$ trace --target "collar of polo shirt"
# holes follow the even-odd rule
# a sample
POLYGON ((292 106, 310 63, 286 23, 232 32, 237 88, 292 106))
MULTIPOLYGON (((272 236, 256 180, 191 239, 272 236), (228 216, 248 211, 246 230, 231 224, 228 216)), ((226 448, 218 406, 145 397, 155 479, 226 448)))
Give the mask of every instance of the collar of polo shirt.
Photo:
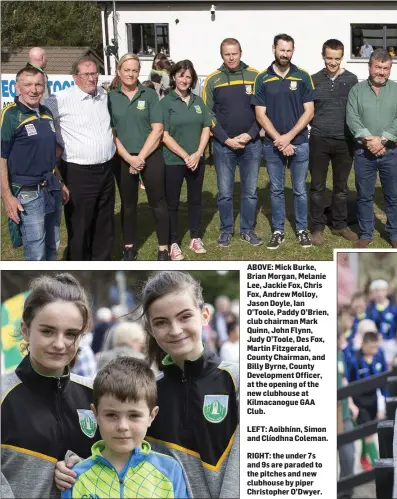
MULTIPOLYGON (((369 76, 367 80, 369 85, 369 86, 373 87, 374 86, 371 81, 369 76)), ((380 85, 380 87, 386 86, 389 81, 390 80, 386 80, 383 84, 380 85)), ((377 88, 379 88, 378 86, 377 88)))

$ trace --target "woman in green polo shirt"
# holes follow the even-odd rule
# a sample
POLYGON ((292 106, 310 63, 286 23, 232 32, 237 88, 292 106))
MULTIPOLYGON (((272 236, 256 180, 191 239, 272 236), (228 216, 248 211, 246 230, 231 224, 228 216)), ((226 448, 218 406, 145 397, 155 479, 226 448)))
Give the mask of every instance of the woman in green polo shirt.
POLYGON ((143 179, 149 204, 154 216, 159 247, 158 260, 169 260, 168 246, 169 236, 169 217, 165 195, 164 178, 165 173, 163 156, 159 147, 163 133, 162 114, 158 105, 158 97, 155 91, 140 84, 138 80, 140 69, 140 62, 138 57, 134 54, 129 53, 120 58, 117 68, 117 74, 120 79, 120 84, 108 94, 109 110, 118 153, 121 158, 120 194, 122 199, 122 222, 124 242, 124 250, 122 260, 127 261, 137 260, 137 210, 139 175, 143 179))
POLYGON ((178 209, 183 181, 186 178, 187 188, 188 213, 190 234, 191 239, 189 249, 199 254, 207 253, 200 236, 200 231, 202 204, 202 190, 204 175, 205 163, 203 154, 209 139, 212 122, 212 116, 202 99, 190 91, 197 85, 197 75, 192 63, 188 60, 184 60, 175 64, 170 72, 170 84, 171 92, 158 103, 163 112, 164 133, 163 140, 163 153, 166 166, 165 171, 165 178, 166 196, 170 218, 170 254, 171 260, 182 260, 184 257, 179 245, 177 222, 178 209))

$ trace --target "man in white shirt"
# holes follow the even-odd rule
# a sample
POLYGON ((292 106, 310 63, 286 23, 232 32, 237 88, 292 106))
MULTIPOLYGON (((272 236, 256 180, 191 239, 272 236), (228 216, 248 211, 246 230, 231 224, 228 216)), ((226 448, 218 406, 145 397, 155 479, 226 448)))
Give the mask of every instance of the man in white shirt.
POLYGON ((368 44, 367 40, 364 39, 363 41, 363 45, 361 47, 360 52, 360 56, 364 58, 370 58, 371 55, 374 50, 372 46, 369 44, 368 44))
POLYGON ((58 145, 62 151, 62 159, 59 170, 70 193, 70 201, 65 207, 65 218, 68 235, 67 260, 109 260, 113 243, 115 190, 114 179, 111 169, 111 160, 115 151, 107 104, 107 95, 101 87, 97 87, 98 79, 98 69, 95 61, 86 55, 76 61, 72 69, 75 85, 49 97, 46 102, 54 117, 58 145))

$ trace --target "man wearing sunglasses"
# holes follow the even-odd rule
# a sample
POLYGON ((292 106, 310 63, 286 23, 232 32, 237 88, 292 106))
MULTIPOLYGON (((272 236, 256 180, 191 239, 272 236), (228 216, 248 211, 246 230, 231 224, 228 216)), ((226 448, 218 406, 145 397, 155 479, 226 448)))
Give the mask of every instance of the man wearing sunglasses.
POLYGON ((65 219, 68 235, 67 260, 109 260, 113 242, 114 211, 115 193, 114 179, 111 169, 111 160, 115 152, 115 148, 110 125, 110 118, 107 108, 107 93, 98 85, 98 70, 96 62, 87 55, 75 61, 72 72, 75 85, 51 96, 45 103, 53 112, 61 161, 59 170, 70 193, 70 201, 65 207, 65 219))

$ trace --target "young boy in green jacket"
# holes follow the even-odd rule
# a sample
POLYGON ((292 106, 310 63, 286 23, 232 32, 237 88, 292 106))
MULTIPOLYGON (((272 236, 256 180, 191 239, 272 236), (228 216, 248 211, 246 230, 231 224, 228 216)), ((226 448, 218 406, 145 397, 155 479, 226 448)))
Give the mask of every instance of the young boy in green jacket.
POLYGON ((62 492, 62 499, 77 498, 189 498, 181 466, 174 458, 152 451, 149 443, 144 440, 148 428, 158 413, 156 379, 150 368, 144 361, 129 357, 119 357, 99 371, 94 382, 92 411, 94 417, 90 417, 87 410, 86 419, 80 423, 90 427, 97 424, 103 439, 93 445, 91 457, 77 464, 73 468, 77 475, 74 485, 62 492))

